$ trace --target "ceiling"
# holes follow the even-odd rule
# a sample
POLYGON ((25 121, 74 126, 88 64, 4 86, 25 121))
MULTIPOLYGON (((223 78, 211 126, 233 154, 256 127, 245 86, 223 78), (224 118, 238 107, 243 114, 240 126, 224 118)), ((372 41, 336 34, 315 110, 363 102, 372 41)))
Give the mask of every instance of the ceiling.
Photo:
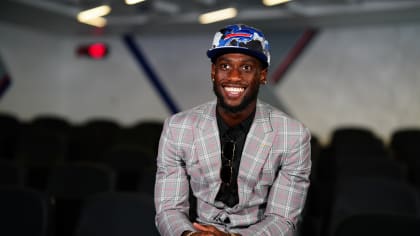
POLYGON ((125 5, 124 0, 1 0, 0 5, 0 23, 14 24, 29 28, 54 34, 73 35, 88 35, 93 34, 106 35, 130 33, 148 34, 153 33, 173 33, 204 32, 213 31, 226 24, 239 22, 253 25, 263 29, 277 30, 301 28, 316 28, 368 24, 412 22, 420 23, 420 0, 295 0, 286 4, 269 7, 263 5, 260 0, 150 0, 134 5, 125 5), (107 3, 112 9, 111 13, 105 17, 109 23, 103 28, 97 28, 76 22, 76 16, 79 11, 98 6, 107 3), (199 15, 206 12, 232 6, 238 8, 238 14, 236 18, 222 22, 205 25, 200 25, 197 20, 199 15))

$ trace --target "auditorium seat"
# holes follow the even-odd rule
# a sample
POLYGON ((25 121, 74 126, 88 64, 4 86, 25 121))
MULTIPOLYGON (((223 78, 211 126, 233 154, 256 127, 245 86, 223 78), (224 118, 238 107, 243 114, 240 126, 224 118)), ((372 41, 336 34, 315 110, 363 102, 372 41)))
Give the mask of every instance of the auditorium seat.
POLYGON ((145 179, 149 178, 150 172, 155 172, 156 158, 149 150, 145 150, 140 147, 142 145, 124 145, 120 144, 114 146, 104 153, 103 163, 104 163, 115 170, 117 178, 116 191, 143 191, 145 189, 141 183, 144 183, 145 179))
POLYGON ((25 182, 25 168, 9 160, 0 160, 0 186, 19 186, 23 187, 25 182))
POLYGON ((11 114, 5 113, 0 113, 0 131, 1 129, 0 136, 0 158, 12 160, 15 157, 16 153, 17 142, 20 134, 21 122, 17 117, 11 114))
POLYGON ((407 180, 407 172, 406 167, 394 159, 388 158, 337 158, 336 163, 335 169, 336 179, 348 178, 355 177, 377 177, 388 178, 403 181, 407 180))
POLYGON ((408 127, 404 128, 400 128, 393 131, 391 138, 389 147, 391 151, 394 158, 399 161, 407 167, 407 171, 408 181, 420 189, 420 131, 420 127, 408 127))
POLYGON ((131 126, 122 129, 116 141, 117 146, 118 144, 126 145, 137 145, 143 149, 147 149, 152 152, 152 154, 156 157, 158 148, 160 136, 163 128, 163 122, 159 121, 147 120, 137 122, 137 123, 131 126))
POLYGON ((331 155, 340 158, 349 156, 352 157, 380 157, 378 158, 386 157, 388 154, 383 141, 374 134, 373 131, 366 127, 350 126, 345 126, 341 127, 337 127, 332 133, 332 136, 330 142, 331 155))
POLYGON ((115 192, 113 193, 100 193, 89 198, 83 205, 81 212, 80 219, 77 225, 75 236, 134 236, 145 235, 150 236, 159 235, 156 229, 154 221, 155 213, 153 197, 148 194, 115 192))
POLYGON ((344 220, 338 225, 337 229, 334 234, 334 236, 394 236, 398 235, 411 236, 416 236, 420 235, 420 221, 419 217, 413 216, 406 216, 390 214, 361 214, 352 216, 344 220))
POLYGON ((393 131, 391 136, 390 147, 396 159, 408 162, 413 159, 420 159, 420 127, 414 127, 410 128, 401 128, 393 131))
POLYGON ((0 235, 9 236, 45 236, 50 235, 49 227, 50 225, 50 210, 48 196, 41 192, 32 189, 20 187, 12 187, 0 187, 0 235))
POLYGON ((65 236, 72 236, 74 228, 80 213, 80 209, 81 205, 86 198, 94 194, 102 192, 110 192, 115 190, 115 174, 113 170, 106 166, 95 163, 81 163, 77 162, 59 165, 52 168, 48 178, 46 190, 51 197, 53 203, 55 216, 55 231, 56 235, 65 236))
POLYGON ((48 114, 42 114, 44 115, 39 115, 35 117, 27 123, 27 126, 31 126, 33 128, 37 128, 41 129, 48 130, 51 132, 57 133, 62 135, 66 137, 67 138, 72 127, 72 123, 64 117, 58 115, 48 114))
POLYGON ((47 129, 40 129, 28 126, 24 128, 21 133, 20 137, 17 144, 16 155, 16 160, 20 163, 27 166, 48 167, 56 164, 60 162, 64 161, 67 155, 68 147, 68 141, 65 136, 54 132, 47 129))
POLYGON ((121 128, 119 124, 115 120, 95 118, 87 121, 80 125, 75 126, 71 135, 71 140, 70 145, 69 156, 68 161, 101 161, 102 158, 105 151, 114 144, 115 139, 121 128))
POLYGON ((414 187, 403 181, 393 179, 378 177, 355 177, 351 178, 340 179, 336 184, 329 221, 326 229, 328 233, 325 235, 331 235, 335 230, 340 222, 346 218, 354 215, 371 213, 376 214, 392 214, 406 216, 419 216, 420 211, 420 207, 418 194, 414 187))

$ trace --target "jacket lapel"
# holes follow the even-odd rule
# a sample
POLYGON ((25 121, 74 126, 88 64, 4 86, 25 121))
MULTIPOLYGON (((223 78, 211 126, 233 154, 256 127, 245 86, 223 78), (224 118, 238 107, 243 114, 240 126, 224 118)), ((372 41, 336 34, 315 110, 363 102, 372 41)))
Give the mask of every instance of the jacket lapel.
POLYGON ((272 143, 274 137, 272 127, 270 121, 270 109, 258 101, 254 121, 248 134, 242 154, 238 178, 240 204, 247 202, 255 185, 256 185, 265 162, 271 149, 272 143))
POLYGON ((210 185, 209 188, 208 201, 213 202, 218 192, 220 185, 220 179, 219 174, 221 166, 220 160, 221 152, 219 136, 219 132, 217 124, 216 113, 216 101, 211 102, 201 110, 202 114, 200 114, 196 129, 199 132, 196 132, 195 147, 197 154, 198 160, 202 168, 202 172, 206 181, 210 185))

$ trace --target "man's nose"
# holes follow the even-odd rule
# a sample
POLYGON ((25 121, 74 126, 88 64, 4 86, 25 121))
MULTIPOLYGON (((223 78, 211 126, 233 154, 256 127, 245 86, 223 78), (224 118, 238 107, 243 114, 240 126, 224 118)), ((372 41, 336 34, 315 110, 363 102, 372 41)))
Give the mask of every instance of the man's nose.
POLYGON ((234 81, 241 80, 241 73, 240 68, 234 68, 230 71, 229 78, 229 79, 234 81))

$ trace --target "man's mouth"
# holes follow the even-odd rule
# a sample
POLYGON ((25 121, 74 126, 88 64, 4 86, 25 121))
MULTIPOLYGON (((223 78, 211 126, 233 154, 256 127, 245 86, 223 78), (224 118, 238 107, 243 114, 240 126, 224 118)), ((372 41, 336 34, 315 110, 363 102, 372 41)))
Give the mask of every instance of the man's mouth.
POLYGON ((245 89, 246 88, 240 87, 224 87, 224 89, 228 94, 232 96, 236 96, 242 93, 245 89))

